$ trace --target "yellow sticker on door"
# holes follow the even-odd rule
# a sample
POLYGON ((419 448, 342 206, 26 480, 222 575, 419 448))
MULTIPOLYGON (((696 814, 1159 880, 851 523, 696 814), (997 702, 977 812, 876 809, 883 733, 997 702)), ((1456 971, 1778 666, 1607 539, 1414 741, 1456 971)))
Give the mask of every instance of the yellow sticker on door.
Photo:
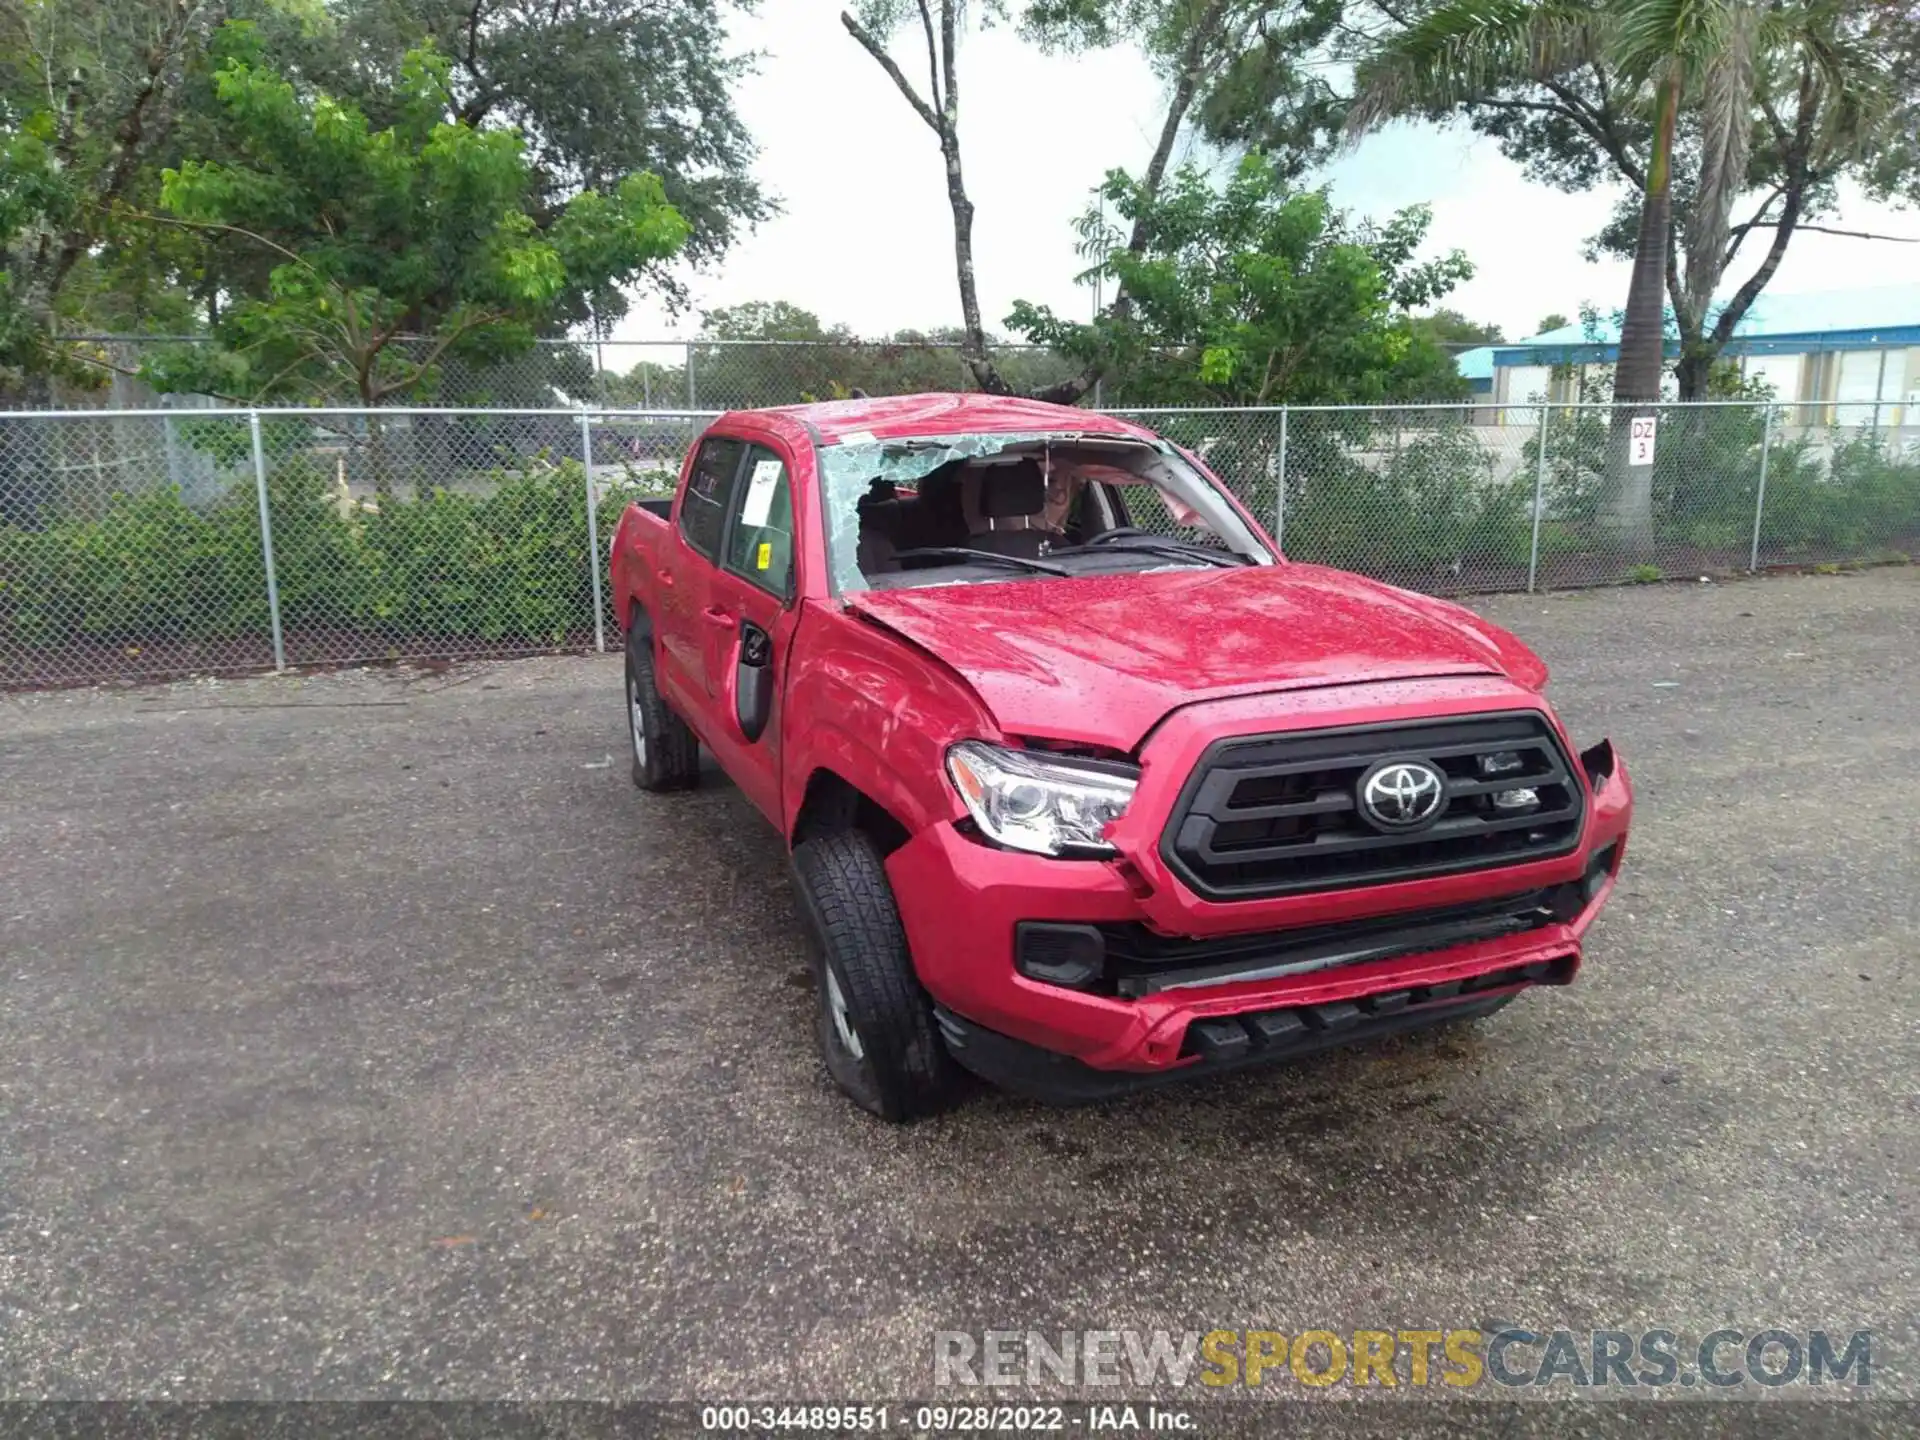
POLYGON ((756 564, 757 569, 764 571, 769 569, 771 564, 772 547, 770 542, 759 542, 757 551, 756 564))

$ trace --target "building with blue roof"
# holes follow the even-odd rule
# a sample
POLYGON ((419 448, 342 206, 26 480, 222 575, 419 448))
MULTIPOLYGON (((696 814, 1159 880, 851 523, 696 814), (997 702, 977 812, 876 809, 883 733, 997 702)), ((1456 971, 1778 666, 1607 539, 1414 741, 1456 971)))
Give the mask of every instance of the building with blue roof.
POLYGON ((1454 358, 1458 372, 1469 384, 1475 398, 1490 394, 1493 386, 1495 346, 1481 346, 1458 353, 1454 358))
MULTIPOLYGON (((1798 407, 1786 416, 1788 423, 1899 426, 1909 418, 1920 425, 1920 282, 1898 285, 1802 294, 1762 294, 1735 328, 1722 358, 1738 362, 1745 377, 1767 383, 1778 401, 1798 407)), ((1607 319, 1591 331, 1578 323, 1518 341, 1464 351, 1455 362, 1477 400, 1493 408, 1484 417, 1496 423, 1533 423, 1537 412, 1507 410, 1543 398, 1558 402, 1577 399, 1583 370, 1612 364, 1617 357, 1618 323, 1607 319)), ((1677 340, 1668 340, 1667 355, 1678 355, 1677 340)))

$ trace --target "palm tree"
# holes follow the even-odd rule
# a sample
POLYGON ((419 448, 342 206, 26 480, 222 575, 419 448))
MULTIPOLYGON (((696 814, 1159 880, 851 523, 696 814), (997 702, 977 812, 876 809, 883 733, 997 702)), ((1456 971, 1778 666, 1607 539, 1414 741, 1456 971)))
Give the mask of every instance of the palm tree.
POLYGON ((1764 63, 1794 49, 1837 91, 1853 84, 1852 56, 1832 43, 1832 0, 1584 0, 1442 0, 1441 4, 1381 43, 1358 67, 1347 131, 1353 138, 1398 116, 1468 105, 1509 87, 1551 81, 1585 65, 1603 71, 1617 86, 1616 99, 1651 113, 1651 145, 1643 171, 1641 212, 1614 376, 1609 495, 1601 519, 1625 547, 1644 552, 1652 543, 1651 468, 1627 465, 1628 420, 1658 402, 1663 368, 1675 132, 1682 107, 1692 110, 1702 146, 1683 296, 1690 315, 1704 315, 1725 268, 1733 205, 1746 179, 1758 80, 1764 63))

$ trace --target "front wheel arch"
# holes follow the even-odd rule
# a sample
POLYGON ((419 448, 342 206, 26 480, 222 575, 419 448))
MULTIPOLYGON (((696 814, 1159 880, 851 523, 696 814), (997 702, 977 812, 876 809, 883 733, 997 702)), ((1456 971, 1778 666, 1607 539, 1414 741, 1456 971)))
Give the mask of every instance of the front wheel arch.
POLYGON ((627 597, 626 610, 622 625, 622 634, 630 637, 637 634, 651 642, 653 630, 652 621, 639 595, 631 595, 627 597))
POLYGON ((801 805, 797 811, 789 839, 789 847, 796 847, 817 836, 842 831, 856 831, 871 839, 882 856, 890 855, 912 836, 909 827, 883 805, 837 772, 819 766, 808 777, 801 805))

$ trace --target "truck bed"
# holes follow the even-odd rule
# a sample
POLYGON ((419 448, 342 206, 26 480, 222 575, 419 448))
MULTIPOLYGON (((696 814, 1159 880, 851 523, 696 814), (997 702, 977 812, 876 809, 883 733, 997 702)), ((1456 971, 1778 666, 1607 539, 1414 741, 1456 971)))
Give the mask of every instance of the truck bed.
POLYGON ((658 546, 667 538, 673 502, 671 497, 639 499, 631 502, 620 520, 611 543, 610 576, 616 615, 623 629, 630 625, 630 607, 636 600, 645 605, 651 603, 658 546))

